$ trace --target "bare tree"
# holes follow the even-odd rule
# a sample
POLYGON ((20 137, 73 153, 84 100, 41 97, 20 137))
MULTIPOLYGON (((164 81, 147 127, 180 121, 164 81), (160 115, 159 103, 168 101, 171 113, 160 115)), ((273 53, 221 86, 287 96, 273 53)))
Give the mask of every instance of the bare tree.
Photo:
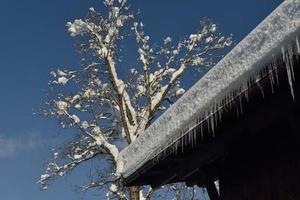
MULTIPOLYGON (((53 155, 47 165, 46 172, 40 178, 38 182, 43 189, 47 189, 48 183, 56 177, 62 177, 80 165, 91 160, 97 159, 101 164, 90 177, 90 182, 83 186, 79 187, 82 192, 92 188, 107 190, 107 199, 127 199, 134 200, 151 199, 156 192, 150 187, 122 187, 118 181, 119 176, 116 172, 120 164, 118 156, 120 150, 134 141, 151 123, 164 110, 186 91, 179 86, 182 76, 187 70, 198 69, 211 66, 215 60, 213 56, 220 50, 231 44, 231 36, 225 37, 218 33, 216 24, 206 20, 200 24, 200 30, 175 44, 170 37, 165 38, 158 47, 159 42, 150 42, 151 38, 143 32, 144 25, 140 22, 136 22, 125 0, 105 0, 104 5, 107 13, 102 14, 91 7, 85 19, 78 19, 67 24, 68 31, 72 37, 77 37, 78 45, 82 63, 82 67, 74 70, 60 69, 51 72, 52 78, 49 83, 51 90, 51 96, 43 109, 42 114, 46 116, 53 116, 57 118, 61 127, 65 129, 70 129, 74 136, 59 149, 53 150, 53 155), (124 51, 122 41, 134 36, 137 52, 137 67, 130 68, 122 58, 124 51), (128 76, 120 73, 123 69, 129 69, 128 76)), ((170 194, 162 195, 167 191, 173 191, 173 196, 180 200, 181 192, 176 184, 157 194, 162 198, 171 197, 170 194)), ((195 199, 195 191, 193 188, 190 192, 191 199, 195 199)))

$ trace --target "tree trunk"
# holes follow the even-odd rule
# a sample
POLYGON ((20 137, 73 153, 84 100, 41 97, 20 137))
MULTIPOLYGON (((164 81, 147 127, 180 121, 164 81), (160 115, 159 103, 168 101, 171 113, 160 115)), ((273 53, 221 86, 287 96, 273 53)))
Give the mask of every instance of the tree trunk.
POLYGON ((132 186, 134 187, 129 187, 130 196, 130 200, 140 200, 140 187, 132 186))
POLYGON ((210 200, 221 200, 220 196, 219 195, 216 187, 213 180, 210 180, 206 185, 206 187, 210 200))

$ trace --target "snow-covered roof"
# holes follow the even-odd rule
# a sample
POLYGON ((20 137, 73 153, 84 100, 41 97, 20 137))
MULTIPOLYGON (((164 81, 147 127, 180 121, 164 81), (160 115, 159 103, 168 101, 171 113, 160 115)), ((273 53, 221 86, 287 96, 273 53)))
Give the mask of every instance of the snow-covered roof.
MULTIPOLYGON (((276 9, 262 22, 243 40, 189 90, 173 105, 164 113, 140 136, 130 145, 120 153, 119 159, 122 164, 117 171, 122 177, 128 177, 150 160, 162 153, 165 149, 171 146, 199 122, 199 119, 206 119, 213 114, 223 102, 233 97, 233 94, 241 92, 248 88, 250 81, 260 80, 260 73, 266 65, 273 61, 273 56, 283 53, 283 59, 287 59, 291 53, 290 51, 296 51, 300 54, 300 48, 298 38, 300 31, 300 0, 286 0, 276 9), (296 49, 292 49, 292 45, 296 47, 296 49)), ((292 67, 287 65, 287 69, 291 79, 292 67)))

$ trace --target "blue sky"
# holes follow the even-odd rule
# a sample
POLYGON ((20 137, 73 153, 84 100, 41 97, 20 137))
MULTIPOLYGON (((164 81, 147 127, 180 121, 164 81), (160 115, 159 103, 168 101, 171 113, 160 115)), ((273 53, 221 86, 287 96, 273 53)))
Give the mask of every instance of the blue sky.
MULTIPOLYGON (((56 181, 47 192, 41 192, 35 183, 43 168, 43 164, 49 156, 51 147, 58 142, 57 134, 61 132, 53 120, 38 117, 32 115, 34 109, 37 109, 42 102, 43 90, 47 88, 47 82, 50 70, 57 67, 78 66, 78 58, 75 51, 73 39, 66 34, 65 23, 85 15, 89 7, 93 6, 97 9, 101 4, 99 0, 28 0, 24 1, 16 0, 1 0, 0 9, 0 178, 0 199, 11 200, 41 200, 80 199, 83 195, 74 192, 73 188, 74 182, 79 184, 85 180, 85 172, 79 169, 70 177, 56 181)), ((225 34, 232 33, 236 43, 244 37, 275 8, 280 4, 283 0, 253 0, 249 1, 233 0, 143 0, 131 1, 134 10, 140 8, 141 12, 140 17, 146 26, 146 31, 155 38, 170 36, 183 37, 193 32, 198 26, 200 19, 207 17, 219 24, 221 32, 225 34)), ((97 199, 94 193, 84 198, 89 199, 97 199)))

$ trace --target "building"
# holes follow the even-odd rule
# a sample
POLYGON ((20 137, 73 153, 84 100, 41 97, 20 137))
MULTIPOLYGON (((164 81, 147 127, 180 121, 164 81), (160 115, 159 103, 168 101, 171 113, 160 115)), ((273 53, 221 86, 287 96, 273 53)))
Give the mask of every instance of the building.
POLYGON ((300 192, 298 188, 300 184, 300 147, 300 82, 298 78, 299 70, 300 4, 300 0, 286 0, 278 7, 229 53, 160 117, 133 143, 122 151, 119 158, 124 165, 119 170, 125 185, 150 185, 154 187, 176 182, 184 182, 188 185, 197 185, 206 187, 211 199, 238 200, 277 200, 300 199, 300 192), (219 179, 220 191, 218 192, 214 183, 219 179))

